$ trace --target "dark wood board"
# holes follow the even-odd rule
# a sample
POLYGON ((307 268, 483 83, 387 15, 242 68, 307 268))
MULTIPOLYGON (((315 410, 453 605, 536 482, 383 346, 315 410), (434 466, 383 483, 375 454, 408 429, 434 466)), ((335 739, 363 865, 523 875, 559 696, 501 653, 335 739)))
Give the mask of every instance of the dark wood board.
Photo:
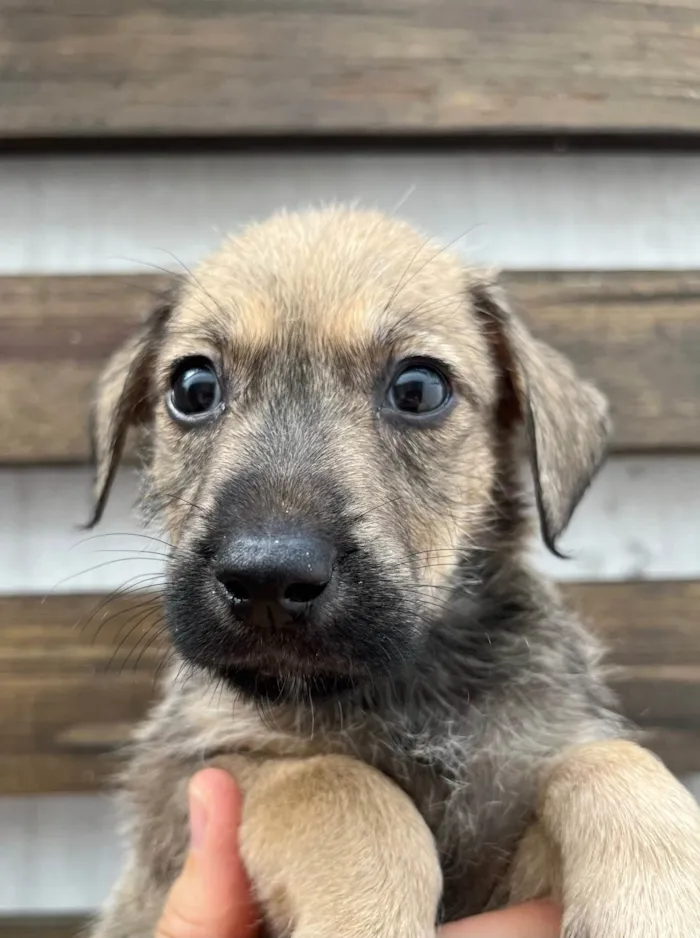
POLYGON ((89 458, 88 415, 95 380, 100 366, 127 336, 170 281, 166 276, 59 276, 55 277, 0 278, 0 400, 11 401, 13 406, 0 408, 0 462, 81 462, 89 458))
POLYGON ((697 79, 700 69, 699 0, 652 2, 645 0, 430 0, 146 0, 107 0, 87 5, 81 0, 4 0, 0 8, 3 54, 0 60, 0 134, 6 137, 156 136, 471 132, 536 133, 543 131, 697 133, 700 127, 697 79))
MULTIPOLYGON (((700 272, 506 273, 516 304, 539 335, 570 355, 585 375, 595 380, 611 397, 616 422, 615 451, 700 450, 700 272)), ((0 463, 74 463, 88 458, 87 415, 94 382, 99 366, 146 312, 167 284, 167 277, 137 276, 0 278, 0 400, 12 401, 12 406, 0 409, 0 463)))
MULTIPOLYGON (((147 597, 117 598, 105 604, 104 596, 55 596, 44 601, 32 597, 0 598, 0 794, 89 791, 108 783, 120 763, 114 752, 128 737, 130 727, 141 718, 156 695, 155 673, 169 651, 163 639, 147 644, 161 622, 158 605, 138 607, 147 597)), ((568 585, 564 593, 611 647, 611 663, 619 668, 613 681, 627 712, 649 733, 650 744, 676 772, 700 771, 700 585, 700 581, 568 585)))
POLYGON ((613 668, 612 684, 622 703, 623 711, 636 722, 648 736, 648 744, 678 774, 700 771, 700 582, 694 581, 569 584, 564 587, 564 594, 592 629, 603 638, 609 650, 609 661, 613 668))
POLYGON ((31 916, 0 917, 0 938, 82 938, 86 924, 85 919, 72 916, 31 916))
POLYGON ((682 450, 700 449, 700 272, 644 272, 617 273, 518 273, 504 276, 511 285, 515 304, 538 335, 569 356, 585 376, 593 379, 611 400, 616 428, 613 448, 619 451, 682 450))
POLYGON ((127 740, 131 726, 142 717, 155 694, 157 670, 168 650, 158 636, 160 609, 151 596, 133 595, 108 601, 108 597, 79 595, 71 596, 0 598, 0 794, 92 790, 111 777, 120 765, 112 753, 127 740))

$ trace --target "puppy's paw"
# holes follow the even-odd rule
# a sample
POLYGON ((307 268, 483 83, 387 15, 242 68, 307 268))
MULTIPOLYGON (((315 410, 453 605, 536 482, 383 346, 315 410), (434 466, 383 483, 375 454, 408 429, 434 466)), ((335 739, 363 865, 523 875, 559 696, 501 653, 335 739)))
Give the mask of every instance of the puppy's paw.
POLYGON ((694 798, 650 752, 628 741, 608 741, 577 747, 554 764, 546 780, 541 811, 541 829, 558 856, 559 890, 565 908, 563 938, 700 938, 700 811, 694 798))
POLYGON ((369 896, 346 898, 338 897, 332 908, 309 910, 300 916, 290 938, 435 938, 436 933, 435 918, 429 909, 419 907, 407 898, 405 902, 398 903, 395 896, 386 895, 383 902, 373 901, 374 897, 369 896))
POLYGON ((310 923, 295 929, 292 933, 291 938, 435 938, 436 932, 434 927, 427 927, 416 922, 389 922, 376 921, 369 923, 364 920, 355 922, 347 921, 335 924, 326 922, 322 924, 314 925, 310 923))
POLYGON ((402 927, 400 931, 383 929, 380 923, 368 930, 366 926, 356 928, 346 923, 341 928, 329 930, 326 926, 313 927, 309 926, 292 932, 291 938, 342 938, 381 938, 435 938, 436 932, 434 928, 429 931, 418 925, 402 927))
POLYGON ((567 889, 569 898, 565 905, 562 938, 700 938, 700 869, 678 870, 676 874, 670 877, 658 868, 647 867, 624 876, 616 882, 588 884, 577 890, 574 884, 567 889))

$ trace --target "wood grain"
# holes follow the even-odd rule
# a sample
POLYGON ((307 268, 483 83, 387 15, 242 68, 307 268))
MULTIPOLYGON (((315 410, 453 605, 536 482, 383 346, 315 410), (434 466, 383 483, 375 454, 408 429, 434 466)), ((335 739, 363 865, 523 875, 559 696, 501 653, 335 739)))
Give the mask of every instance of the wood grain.
POLYGON ((633 273, 519 273, 510 277, 514 299, 536 333, 568 356, 607 393, 612 404, 616 428, 614 447, 622 451, 640 451, 658 449, 695 449, 700 447, 700 274, 679 272, 633 273))
MULTIPOLYGON (((45 602, 30 597, 0 598, 0 794, 88 791, 108 783, 119 763, 115 753, 156 695, 155 673, 169 651, 163 637, 157 637, 160 618, 157 601, 143 606, 151 597, 54 596, 45 602)), ((564 593, 611 647, 611 663, 618 667, 613 682, 627 712, 649 735, 650 745, 677 772, 700 771, 700 582, 649 582, 567 585, 564 593)))
POLYGON ((156 671, 168 652, 159 635, 160 615, 156 600, 144 595, 126 597, 54 596, 44 601, 37 597, 0 598, 0 754, 0 794, 93 790, 119 768, 112 752, 127 740, 130 727, 143 715, 155 692, 156 671))
POLYGON ((81 929, 85 927, 86 923, 85 919, 72 916, 33 916, 0 917, 0 938, 79 938, 82 934, 81 929))
POLYGON ((648 735, 648 744, 678 774, 700 771, 700 582, 664 582, 647 581, 632 583, 567 584, 563 589, 568 600, 595 632, 603 637, 610 651, 609 661, 614 667, 612 684, 622 703, 623 709, 648 735))
MULTIPOLYGON (((700 272, 512 273, 507 276, 515 302, 538 334, 572 357, 583 373, 595 380, 611 397, 616 423, 616 451, 700 450, 700 272)), ((98 366, 135 325, 167 285, 167 277, 137 276, 52 277, 0 278, 0 398, 13 404, 0 409, 0 463, 82 462, 88 458, 87 413, 98 366)))
POLYGON ((11 401, 13 406, 0 409, 0 462, 65 462, 86 461, 89 453, 87 429, 89 408, 95 379, 100 365, 146 314, 170 281, 166 276, 101 276, 91 277, 59 277, 0 278, 0 400, 11 401))
POLYGON ((292 3, 269 0, 106 0, 90 7, 77 0, 56 4, 46 0, 5 0, 0 10, 3 55, 0 66, 0 128, 6 137, 126 135, 130 136, 425 132, 612 131, 697 132, 700 127, 697 76, 700 70, 700 37, 697 31, 700 0, 528 0, 439 0, 302 0, 292 3))

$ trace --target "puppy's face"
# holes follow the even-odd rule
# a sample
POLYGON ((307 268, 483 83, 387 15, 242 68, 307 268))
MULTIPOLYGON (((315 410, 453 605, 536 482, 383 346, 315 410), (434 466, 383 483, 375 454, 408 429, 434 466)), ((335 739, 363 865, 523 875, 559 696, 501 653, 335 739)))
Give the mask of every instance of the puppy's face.
POLYGON ((178 293, 109 364, 100 383, 94 420, 99 514, 128 423, 145 420, 151 435, 148 492, 174 543, 165 598, 168 623, 175 644, 187 659, 220 675, 245 692, 268 698, 321 696, 393 672, 411 658, 444 605, 458 569, 483 550, 498 507, 498 485, 504 438, 524 418, 536 477, 541 512, 544 535, 551 540, 560 532, 600 458, 606 432, 604 403, 558 356, 530 338, 490 289, 464 270, 459 261, 403 224, 372 213, 335 210, 274 218, 228 242, 196 270, 178 293))

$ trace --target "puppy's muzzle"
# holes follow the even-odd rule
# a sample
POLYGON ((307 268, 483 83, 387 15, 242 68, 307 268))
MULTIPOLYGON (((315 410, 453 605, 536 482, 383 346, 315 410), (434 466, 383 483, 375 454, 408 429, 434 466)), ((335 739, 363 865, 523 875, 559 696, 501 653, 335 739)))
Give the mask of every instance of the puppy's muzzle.
POLYGON ((284 627, 310 611, 314 605, 318 605, 329 586, 333 577, 336 552, 332 543, 319 535, 297 531, 279 531, 272 533, 237 535, 227 540, 215 559, 214 571, 216 579, 230 604, 232 613, 238 620, 284 627))

